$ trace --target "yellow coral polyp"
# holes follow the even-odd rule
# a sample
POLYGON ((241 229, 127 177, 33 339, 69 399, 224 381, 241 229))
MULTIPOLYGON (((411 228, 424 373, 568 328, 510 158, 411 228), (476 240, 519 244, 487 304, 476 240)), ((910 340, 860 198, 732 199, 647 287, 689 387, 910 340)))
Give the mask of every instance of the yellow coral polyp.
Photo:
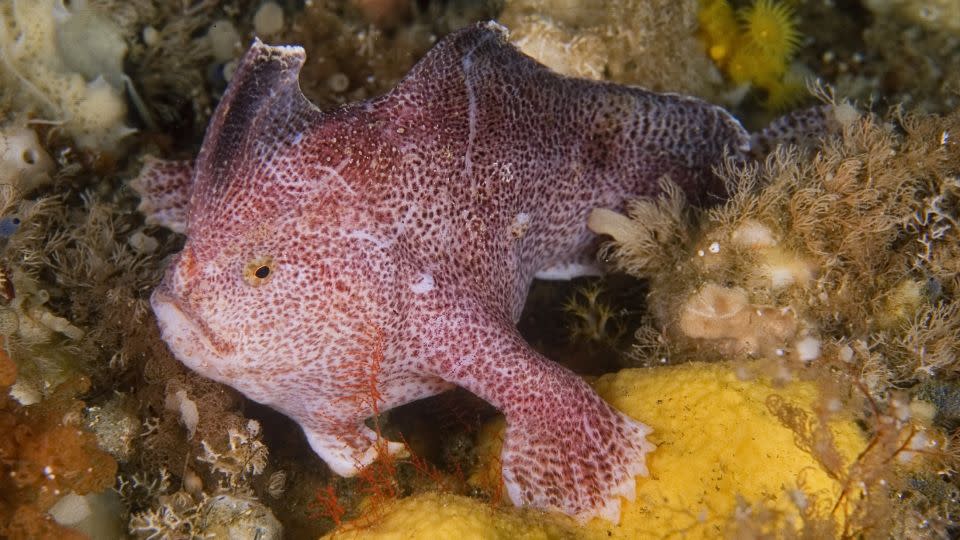
POLYGON ((698 18, 701 34, 705 42, 709 44, 708 53, 712 60, 720 65, 724 64, 735 47, 739 34, 739 26, 733 9, 726 0, 704 0, 701 4, 701 8, 698 14, 698 18))
POLYGON ((744 31, 744 37, 761 51, 763 55, 771 59, 778 59, 785 64, 799 46, 800 36, 796 28, 794 13, 790 6, 770 0, 757 0, 754 4, 740 11, 740 17, 743 23, 744 31))
POLYGON ((740 45, 733 53, 727 65, 727 73, 731 80, 738 84, 751 83, 763 88, 767 88, 778 82, 786 71, 787 65, 787 59, 782 57, 775 57, 767 55, 756 45, 749 43, 740 45))
POLYGON ((735 12, 726 0, 701 0, 698 16, 701 37, 711 58, 735 84, 751 84, 767 91, 770 96, 767 104, 774 109, 782 109, 794 103, 803 93, 795 78, 789 81, 785 79, 790 61, 800 44, 800 35, 796 26, 796 18, 792 7, 776 0, 757 0, 751 5, 735 12))

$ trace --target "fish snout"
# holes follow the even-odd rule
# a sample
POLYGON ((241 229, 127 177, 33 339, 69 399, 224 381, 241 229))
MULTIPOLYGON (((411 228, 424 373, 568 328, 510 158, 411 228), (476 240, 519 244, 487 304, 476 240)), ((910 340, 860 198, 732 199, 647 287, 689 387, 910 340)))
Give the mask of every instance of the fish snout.
POLYGON ((224 358, 236 352, 234 344, 214 330, 206 316, 210 316, 209 299, 201 295, 211 287, 203 284, 205 277, 192 249, 187 247, 173 260, 160 284, 153 291, 150 302, 161 330, 161 335, 179 359, 193 369, 216 380, 220 373, 216 365, 211 363, 211 358, 224 358))

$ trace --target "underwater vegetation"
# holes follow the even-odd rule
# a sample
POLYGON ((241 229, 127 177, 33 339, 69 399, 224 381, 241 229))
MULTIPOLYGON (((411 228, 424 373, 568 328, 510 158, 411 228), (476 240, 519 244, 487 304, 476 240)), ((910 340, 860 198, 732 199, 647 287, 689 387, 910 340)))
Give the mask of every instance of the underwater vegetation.
POLYGON ((6 353, 0 353, 0 427, 0 500, 0 536, 7 538, 85 538, 82 534, 60 525, 47 513, 68 494, 85 495, 109 489, 115 482, 117 462, 98 446, 96 437, 83 429, 83 403, 75 398, 89 389, 89 381, 79 378, 60 385, 55 393, 47 398, 42 405, 24 407, 7 392, 17 378, 17 366, 6 353))
POLYGON ((0 5, 0 62, 4 66, 2 76, 6 86, 15 90, 6 95, 17 109, 27 110, 34 106, 39 116, 36 120, 59 126, 83 149, 110 148, 133 130, 126 123, 127 109, 124 97, 124 85, 130 81, 122 71, 122 63, 126 50, 126 44, 120 30, 113 21, 96 11, 85 9, 85 1, 75 2, 74 12, 51 0, 24 1, 16 0, 0 5))
POLYGON ((960 424, 959 183, 960 83, 957 5, 950 0, 776 1, 509 0, 505 2, 329 0, 75 1, 0 1, 0 463, 0 538, 135 538, 250 537, 388 537, 404 530, 435 536, 566 538, 678 534, 758 538, 942 538, 956 535, 960 512, 957 435, 960 424), (521 326, 529 341, 589 379, 612 403, 654 425, 651 479, 641 481, 619 529, 509 507, 495 475, 499 420, 493 410, 462 389, 382 414, 378 407, 375 366, 353 396, 385 439, 406 442, 411 456, 391 458, 387 452, 355 478, 337 478, 312 455, 296 424, 181 366, 161 343, 147 299, 183 237, 144 222, 128 184, 147 153, 173 159, 193 155, 240 56, 255 33, 274 43, 301 43, 311 56, 300 83, 312 101, 327 108, 375 95, 391 87, 436 40, 458 27, 493 16, 511 28, 513 42, 559 72, 695 95, 732 107, 747 122, 771 116, 781 85, 814 76, 858 108, 839 107, 838 133, 804 148, 782 147, 749 168, 723 170, 732 197, 707 210, 689 208, 665 178, 666 196, 596 212, 589 225, 609 238, 601 259, 616 276, 536 285, 521 326), (765 448, 795 457, 788 468, 775 460, 744 472, 745 458, 727 462, 715 445, 730 422, 763 432, 737 449, 759 455, 765 448), (744 46, 751 35, 775 36, 766 52, 744 46), (732 72, 732 58, 749 54, 764 61, 732 72), (780 483, 761 486, 764 474, 774 468, 780 483))
MULTIPOLYGON (((591 216, 590 227, 615 239, 604 248, 605 258, 618 269, 650 279, 649 305, 659 331, 639 330, 634 354, 639 362, 685 363, 688 359, 765 357, 767 374, 786 383, 796 379, 816 380, 835 395, 822 405, 828 409, 853 399, 870 424, 871 448, 889 444, 894 449, 931 453, 939 464, 940 482, 955 485, 953 435, 942 422, 953 414, 944 399, 930 400, 931 380, 953 380, 958 373, 957 232, 954 226, 960 165, 960 146, 948 136, 960 127, 960 113, 943 117, 893 112, 887 121, 875 115, 854 113, 843 106, 842 135, 827 139, 814 151, 784 147, 756 166, 725 172, 731 191, 730 201, 699 214, 683 204, 675 188, 658 201, 637 201, 628 206, 628 217, 600 209, 591 216), (947 408, 937 425, 937 406, 947 408)), ((907 497, 910 503, 892 513, 871 508, 898 493, 912 492, 906 482, 916 471, 900 476, 883 474, 880 463, 869 461, 857 467, 879 467, 869 475, 884 475, 884 482, 862 493, 855 519, 844 526, 844 534, 881 526, 882 531, 918 523, 945 532, 957 510, 954 498, 907 497)))
MULTIPOLYGON (((773 308, 771 325, 779 329, 776 342, 788 357, 795 349, 788 339, 829 336, 848 343, 881 332, 890 337, 883 341, 907 343, 923 331, 925 338, 951 334, 957 273, 952 218, 958 187, 956 180, 957 146, 948 135, 956 130, 958 115, 931 117, 896 113, 889 124, 841 105, 843 136, 829 140, 810 158, 802 149, 782 149, 755 166, 726 172, 732 192, 730 201, 706 212, 705 222, 696 222, 676 189, 660 201, 637 201, 627 208, 631 221, 602 210, 591 216, 591 227, 619 240, 607 247, 610 262, 626 272, 651 278, 650 308, 664 327, 685 337, 705 338, 709 341, 684 340, 702 349, 705 342, 728 353, 753 352, 764 348, 747 334, 756 330, 738 317, 740 311, 773 308), (679 290, 696 284, 696 291, 679 290)), ((956 370, 951 354, 927 340, 923 356, 885 355, 894 383, 956 370)), ((763 325, 763 314, 753 322, 763 325)))

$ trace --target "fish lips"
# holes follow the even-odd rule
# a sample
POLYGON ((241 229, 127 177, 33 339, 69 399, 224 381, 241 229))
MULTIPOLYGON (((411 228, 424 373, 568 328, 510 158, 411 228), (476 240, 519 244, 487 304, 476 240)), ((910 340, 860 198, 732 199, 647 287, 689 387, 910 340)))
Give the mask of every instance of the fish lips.
POLYGON ((197 317, 193 310, 178 299, 177 295, 171 291, 164 280, 154 291, 150 299, 151 306, 157 319, 162 338, 177 358, 189 368, 209 378, 222 382, 226 379, 217 366, 234 353, 235 347, 219 338, 201 318, 197 317))

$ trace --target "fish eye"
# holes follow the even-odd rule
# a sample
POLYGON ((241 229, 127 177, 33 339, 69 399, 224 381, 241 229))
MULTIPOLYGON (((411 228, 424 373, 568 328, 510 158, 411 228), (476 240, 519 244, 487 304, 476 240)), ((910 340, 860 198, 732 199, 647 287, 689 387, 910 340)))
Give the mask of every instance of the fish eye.
POLYGON ((274 263, 272 257, 268 256, 260 256, 249 261, 245 264, 243 274, 244 279, 247 284, 256 287, 262 285, 268 281, 272 276, 274 263))

